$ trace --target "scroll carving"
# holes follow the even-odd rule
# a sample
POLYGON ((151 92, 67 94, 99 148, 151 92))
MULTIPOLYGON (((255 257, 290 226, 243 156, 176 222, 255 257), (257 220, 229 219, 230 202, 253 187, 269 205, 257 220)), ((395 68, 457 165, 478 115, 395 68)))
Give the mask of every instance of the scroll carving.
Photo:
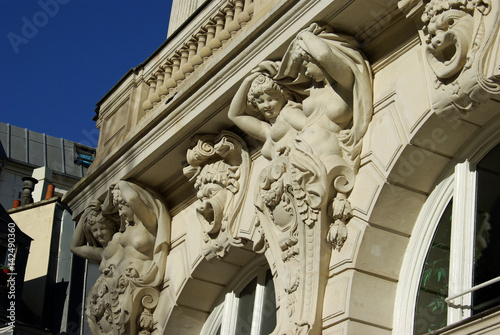
POLYGON ((215 258, 221 258, 225 256, 230 246, 242 246, 242 241, 237 237, 234 225, 235 220, 243 201, 244 191, 248 188, 249 170, 250 161, 246 146, 238 136, 229 132, 223 132, 219 135, 204 135, 199 138, 196 145, 187 152, 187 160, 190 165, 184 169, 184 173, 191 181, 195 181, 194 187, 196 188, 198 201, 196 209, 199 220, 203 228, 203 254, 209 260, 215 258))
POLYGON ((442 117, 457 116, 474 111, 478 106, 500 92, 499 25, 500 21, 498 1, 484 0, 432 0, 426 2, 422 18, 424 24, 425 42, 425 53, 428 63, 435 75, 435 89, 432 93, 432 102, 435 112, 442 117))
POLYGON ((346 225, 352 216, 348 197, 354 185, 363 138, 372 115, 372 76, 370 66, 357 47, 357 43, 352 37, 331 32, 329 28, 313 24, 307 29, 299 33, 289 47, 281 62, 265 61, 246 78, 232 101, 229 112, 230 119, 248 134, 263 141, 262 155, 271 161, 269 166, 262 171, 256 191, 255 204, 262 234, 266 242, 265 254, 270 264, 274 264, 276 269, 275 286, 280 306, 277 317, 277 326, 273 334, 321 334, 322 299, 328 273, 328 265, 332 249, 341 249, 347 237, 346 225))
POLYGON ((89 292, 86 311, 90 328, 93 334, 152 334, 159 319, 154 316, 164 279, 166 260, 168 254, 170 237, 170 216, 164 203, 158 194, 133 182, 119 181, 111 185, 103 205, 96 201, 84 212, 77 226, 72 242, 72 250, 76 255, 99 262, 101 275, 89 292), (84 243, 84 235, 88 241, 88 245, 84 243))

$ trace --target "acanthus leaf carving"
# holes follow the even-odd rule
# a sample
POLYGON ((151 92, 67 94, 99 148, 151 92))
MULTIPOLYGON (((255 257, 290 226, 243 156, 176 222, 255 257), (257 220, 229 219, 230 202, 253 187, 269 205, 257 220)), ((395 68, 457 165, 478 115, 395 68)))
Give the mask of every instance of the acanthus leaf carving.
POLYGON ((197 191, 198 202, 196 210, 199 221, 203 228, 203 253, 207 259, 224 257, 231 246, 242 246, 243 242, 237 236, 234 225, 238 213, 242 205, 243 198, 248 185, 250 165, 250 160, 245 143, 237 135, 225 131, 218 135, 205 135, 200 137, 194 147, 187 152, 187 160, 190 165, 184 168, 184 173, 191 181, 195 181, 194 186, 197 191))

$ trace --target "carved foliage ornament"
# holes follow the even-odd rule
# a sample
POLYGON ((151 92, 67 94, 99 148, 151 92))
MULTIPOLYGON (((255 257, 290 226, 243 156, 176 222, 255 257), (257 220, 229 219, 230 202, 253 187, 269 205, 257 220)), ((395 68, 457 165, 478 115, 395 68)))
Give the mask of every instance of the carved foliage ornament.
POLYGON ((493 95, 500 93, 500 78, 499 27, 500 21, 498 0, 432 0, 426 1, 422 18, 424 24, 425 42, 425 55, 430 66, 436 77, 435 90, 431 91, 434 111, 443 117, 463 115, 476 109, 480 103, 488 100, 493 95))
POLYGON ((196 145, 187 152, 187 160, 190 165, 184 169, 184 173, 191 181, 195 181, 194 186, 196 188, 198 201, 196 209, 198 218, 203 228, 203 238, 204 242, 203 253, 207 259, 224 257, 230 246, 242 246, 241 240, 236 237, 235 219, 241 207, 245 190, 248 186, 250 160, 245 143, 235 134, 228 132, 223 132, 219 135, 205 135, 198 138, 196 145))

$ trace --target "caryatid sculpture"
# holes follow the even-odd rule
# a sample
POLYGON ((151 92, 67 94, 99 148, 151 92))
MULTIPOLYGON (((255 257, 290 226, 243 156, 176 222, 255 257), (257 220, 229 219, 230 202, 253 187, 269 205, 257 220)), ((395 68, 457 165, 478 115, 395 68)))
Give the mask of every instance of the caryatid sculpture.
POLYGON ((261 152, 271 163, 261 172, 255 203, 262 233, 266 242, 265 254, 269 262, 276 269, 275 284, 279 305, 276 328, 273 334, 320 334, 321 330, 322 297, 326 285, 331 249, 341 249, 347 237, 347 224, 352 215, 348 197, 354 185, 355 177, 359 167, 362 140, 372 116, 372 74, 369 64, 359 50, 356 41, 350 36, 334 33, 324 27, 314 24, 297 35, 290 45, 281 62, 265 61, 244 81, 233 99, 229 112, 229 118, 246 133, 265 142, 261 152))
POLYGON ((197 191, 198 200, 196 209, 198 217, 203 229, 203 253, 206 259, 221 258, 225 256, 231 246, 243 246, 242 241, 237 236, 237 229, 234 225, 238 214, 241 208, 243 199, 248 186, 250 160, 245 143, 235 134, 228 132, 223 132, 219 135, 206 135, 199 137, 194 147, 187 152, 187 160, 190 165, 184 169, 184 174, 195 182, 194 186, 197 191))
POLYGON ((106 198, 102 206, 94 206, 83 214, 73 238, 72 251, 79 256, 100 262, 101 275, 89 292, 86 311, 90 328, 93 334, 138 334, 145 335, 153 333, 159 320, 156 314, 160 292, 163 288, 166 263, 169 248, 171 218, 160 195, 149 189, 129 181, 119 181, 111 184, 106 198), (86 229, 90 217, 97 221, 90 230, 100 245, 84 245, 82 233, 86 229), (121 229, 116 230, 117 224, 121 229), (105 228, 106 225, 114 228, 105 228))
POLYGON ((425 54, 429 65, 435 76, 435 86, 431 92, 431 97, 434 111, 443 118, 455 117, 463 115, 474 110, 483 102, 500 93, 500 62, 499 41, 500 14, 499 2, 495 0, 432 0, 423 1, 425 5, 422 20, 424 24, 425 42, 425 54))

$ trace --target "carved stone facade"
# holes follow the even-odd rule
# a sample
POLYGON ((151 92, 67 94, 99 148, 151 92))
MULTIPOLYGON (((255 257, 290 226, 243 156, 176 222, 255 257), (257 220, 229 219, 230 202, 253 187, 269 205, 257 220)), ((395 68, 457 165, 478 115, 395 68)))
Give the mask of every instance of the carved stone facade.
MULTIPOLYGON (((494 333, 500 319, 496 308, 474 314, 473 288, 472 271, 462 263, 474 263, 474 233, 466 227, 474 227, 476 217, 495 218, 495 213, 474 206, 485 203, 493 207, 497 194, 490 190, 490 201, 475 200, 476 186, 483 181, 474 174, 485 164, 495 170, 494 150, 500 139, 499 92, 499 0, 304 1, 241 1, 207 1, 156 53, 122 81, 100 101, 97 125, 102 129, 97 158, 86 178, 65 197, 79 222, 73 240, 74 253, 99 263, 100 275, 87 294, 86 313, 93 334, 419 334, 442 328, 442 334, 494 333), (452 247, 432 242, 441 221, 454 221, 448 230, 454 233, 452 247), (427 269, 437 244, 440 254, 453 249, 449 267, 427 269), (450 216, 445 208, 452 198, 456 207, 450 216), (455 250, 460 250, 460 261, 453 261, 455 250), (440 272, 439 279, 433 282, 430 274, 440 272)), ((487 249, 493 229, 483 241, 481 252, 487 249)))

